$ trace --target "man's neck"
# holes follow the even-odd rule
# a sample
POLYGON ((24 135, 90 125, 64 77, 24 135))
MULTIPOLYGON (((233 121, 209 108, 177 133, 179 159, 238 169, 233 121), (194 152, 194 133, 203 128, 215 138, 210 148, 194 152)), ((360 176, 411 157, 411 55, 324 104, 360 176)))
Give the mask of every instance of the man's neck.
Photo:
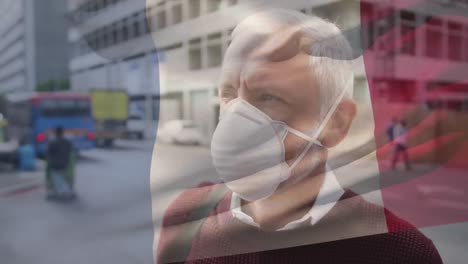
POLYGON ((316 168, 316 169, 301 181, 284 187, 275 192, 274 194, 267 198, 251 202, 242 201, 242 210, 253 218, 255 222, 259 224, 263 230, 276 230, 284 226, 288 223, 301 218, 311 209, 323 183, 326 171, 324 164, 316 168))

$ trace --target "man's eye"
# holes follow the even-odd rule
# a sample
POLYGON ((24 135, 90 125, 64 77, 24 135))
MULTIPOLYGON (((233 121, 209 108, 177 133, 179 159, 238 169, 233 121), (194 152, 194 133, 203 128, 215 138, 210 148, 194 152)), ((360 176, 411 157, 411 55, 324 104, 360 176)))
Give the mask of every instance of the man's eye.
POLYGON ((264 94, 266 95, 261 95, 260 100, 266 102, 277 101, 281 101, 281 99, 275 96, 268 94, 264 94))

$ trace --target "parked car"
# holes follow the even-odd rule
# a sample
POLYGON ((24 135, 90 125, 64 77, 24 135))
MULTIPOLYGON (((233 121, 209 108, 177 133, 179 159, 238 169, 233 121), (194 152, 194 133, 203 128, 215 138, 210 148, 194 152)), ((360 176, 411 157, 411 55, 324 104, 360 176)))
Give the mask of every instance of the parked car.
POLYGON ((143 117, 135 115, 130 115, 127 121, 127 138, 135 138, 140 140, 144 139, 145 123, 145 121, 143 117))
POLYGON ((195 124, 190 120, 171 120, 164 124, 159 130, 157 134, 157 139, 164 143, 173 144, 189 144, 198 145, 203 143, 203 138, 202 134, 195 124))

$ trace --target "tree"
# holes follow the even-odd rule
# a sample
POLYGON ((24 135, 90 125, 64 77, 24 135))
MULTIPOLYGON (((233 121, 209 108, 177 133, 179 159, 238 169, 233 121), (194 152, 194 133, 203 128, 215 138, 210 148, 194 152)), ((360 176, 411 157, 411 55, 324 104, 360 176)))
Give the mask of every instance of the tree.
POLYGON ((70 81, 67 79, 61 79, 57 80, 53 79, 51 79, 44 82, 40 83, 36 86, 36 91, 40 92, 51 91, 61 91, 70 90, 70 81))

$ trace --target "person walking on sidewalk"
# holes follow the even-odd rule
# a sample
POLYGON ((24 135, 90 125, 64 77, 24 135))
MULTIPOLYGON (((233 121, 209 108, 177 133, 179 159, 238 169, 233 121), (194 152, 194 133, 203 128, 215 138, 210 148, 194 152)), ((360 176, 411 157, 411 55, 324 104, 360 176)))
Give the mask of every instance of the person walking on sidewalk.
POLYGON ((50 173, 50 177, 53 193, 49 193, 49 196, 55 194, 62 198, 73 198, 74 196, 71 186, 70 182, 66 178, 67 171, 69 167, 72 158, 73 146, 71 142, 64 138, 63 134, 63 127, 59 126, 55 128, 55 139, 50 142, 48 146, 47 154, 48 168, 48 173, 50 173))
POLYGON ((394 129, 396 125, 397 123, 398 125, 398 121, 396 117, 393 117, 391 121, 387 127, 386 132, 388 139, 391 142, 393 142, 394 138, 394 129))
POLYGON ((411 170, 411 166, 410 164, 409 157, 407 149, 408 133, 407 125, 406 121, 402 120, 401 122, 395 124, 393 128, 394 151, 393 155, 392 164, 392 169, 395 169, 397 163, 400 155, 403 155, 404 163, 405 161, 405 166, 407 170, 411 170))

